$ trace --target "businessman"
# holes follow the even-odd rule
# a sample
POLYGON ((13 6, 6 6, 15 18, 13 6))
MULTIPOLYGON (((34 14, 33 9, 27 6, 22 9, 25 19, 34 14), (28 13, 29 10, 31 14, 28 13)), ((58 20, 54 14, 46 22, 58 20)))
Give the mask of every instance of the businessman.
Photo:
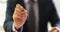
POLYGON ((5 29, 5 32, 17 32, 18 31, 18 32, 48 32, 48 29, 47 29, 47 23, 49 21, 51 22, 53 28, 52 30, 53 30, 53 32, 55 31, 56 32, 55 30, 59 31, 59 29, 56 29, 60 27, 60 22, 59 22, 59 19, 55 7, 53 3, 52 0, 35 0, 35 1, 32 0, 26 0, 26 1, 25 0, 9 0, 7 1, 7 11, 6 11, 6 18, 4 23, 4 29, 5 29), (27 16, 28 16, 28 19, 27 19, 27 16), (31 1, 29 2, 29 1, 31 1), (28 12, 30 12, 28 13, 28 12), (56 28, 56 27, 58 27, 56 28), (33 3, 34 2, 34 3, 33 3), (29 3, 29 4, 28 3, 29 3), (28 5, 27 5, 28 4, 28 5), (29 14, 29 15, 28 15, 29 14))

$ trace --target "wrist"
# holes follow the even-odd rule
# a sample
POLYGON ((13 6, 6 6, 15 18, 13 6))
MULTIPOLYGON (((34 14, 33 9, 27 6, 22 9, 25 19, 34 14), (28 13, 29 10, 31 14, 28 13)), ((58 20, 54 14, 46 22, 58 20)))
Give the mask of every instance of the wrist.
POLYGON ((14 24, 15 29, 19 30, 17 29, 21 28, 21 25, 19 24, 14 23, 14 24))
POLYGON ((23 26, 18 29, 14 26, 14 22, 12 28, 13 26, 13 32, 16 32, 21 31, 22 32, 23 30, 23 26))

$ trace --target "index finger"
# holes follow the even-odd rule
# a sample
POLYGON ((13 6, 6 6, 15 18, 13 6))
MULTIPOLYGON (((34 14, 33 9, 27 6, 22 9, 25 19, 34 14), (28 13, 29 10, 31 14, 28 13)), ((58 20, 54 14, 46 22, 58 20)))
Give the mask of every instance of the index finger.
POLYGON ((28 13, 26 9, 24 9, 22 5, 18 4, 16 4, 16 8, 18 8, 20 12, 24 12, 28 13))

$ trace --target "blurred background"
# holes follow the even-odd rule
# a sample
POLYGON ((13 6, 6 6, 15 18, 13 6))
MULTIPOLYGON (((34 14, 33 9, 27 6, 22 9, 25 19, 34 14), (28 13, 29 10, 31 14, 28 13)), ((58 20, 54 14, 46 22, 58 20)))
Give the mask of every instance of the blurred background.
MULTIPOLYGON (((5 14, 7 5, 5 4, 7 4, 7 0, 0 0, 0 32, 4 32, 3 25, 3 24, 5 20, 5 14)), ((53 0, 53 2, 57 10, 58 14, 59 17, 60 15, 60 0, 53 0)), ((48 23, 48 30, 52 29, 51 28, 50 23, 48 23)))

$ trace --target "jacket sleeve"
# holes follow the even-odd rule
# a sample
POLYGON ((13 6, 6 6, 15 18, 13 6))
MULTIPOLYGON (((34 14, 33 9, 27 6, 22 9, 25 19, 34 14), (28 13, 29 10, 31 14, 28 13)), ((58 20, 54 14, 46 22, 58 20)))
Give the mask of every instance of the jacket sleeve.
POLYGON ((20 3, 15 0, 8 0, 7 3, 7 5, 6 16, 4 24, 4 28, 5 32, 12 32, 12 28, 13 22, 14 22, 12 18, 14 11, 16 4, 18 3, 20 3))
POLYGON ((50 20, 52 27, 59 26, 60 24, 59 18, 55 7, 53 3, 51 3, 50 8, 51 12, 49 20, 50 20))

